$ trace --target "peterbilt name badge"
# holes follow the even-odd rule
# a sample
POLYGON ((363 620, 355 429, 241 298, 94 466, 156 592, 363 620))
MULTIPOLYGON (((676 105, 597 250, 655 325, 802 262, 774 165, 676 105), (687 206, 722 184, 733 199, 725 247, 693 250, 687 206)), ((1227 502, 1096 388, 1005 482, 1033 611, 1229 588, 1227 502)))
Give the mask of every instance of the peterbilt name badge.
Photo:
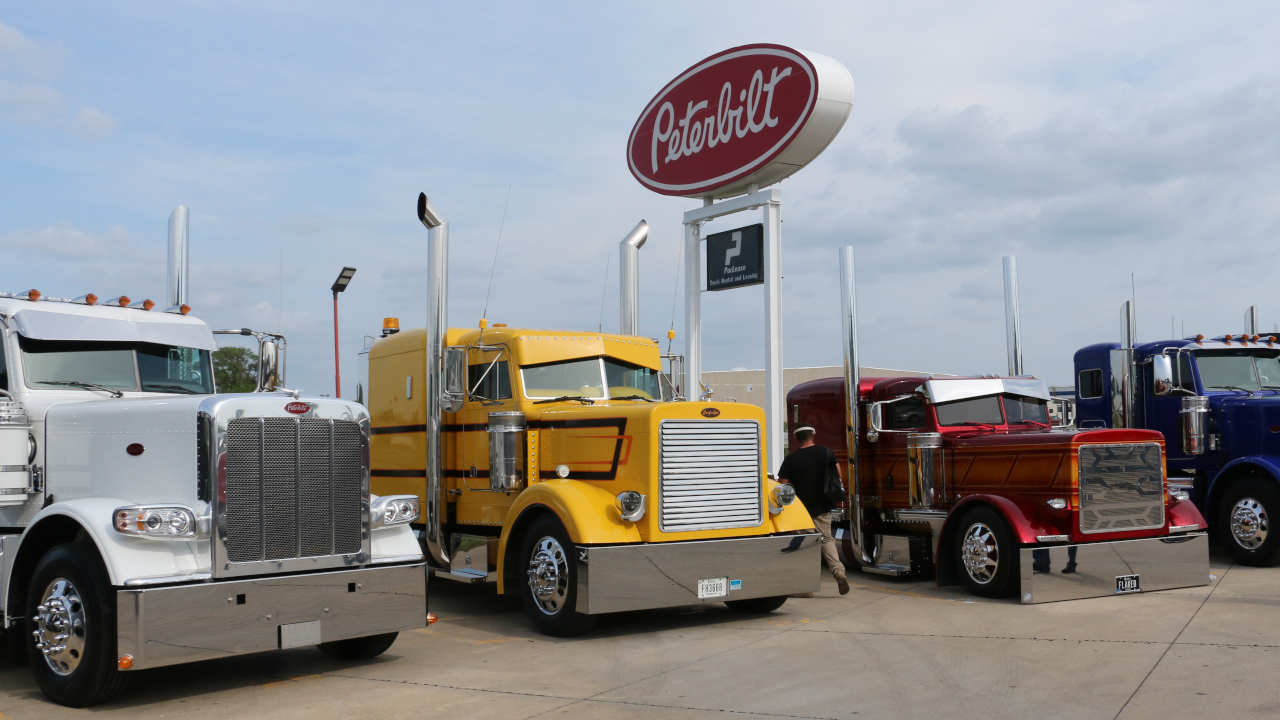
POLYGON ((706 408, 701 411, 701 415, 708 418, 714 418, 720 416, 720 410, 716 408, 706 408))
POLYGON ((288 412, 294 414, 305 414, 311 410, 310 404, 303 402, 293 402, 286 404, 285 409, 288 412))

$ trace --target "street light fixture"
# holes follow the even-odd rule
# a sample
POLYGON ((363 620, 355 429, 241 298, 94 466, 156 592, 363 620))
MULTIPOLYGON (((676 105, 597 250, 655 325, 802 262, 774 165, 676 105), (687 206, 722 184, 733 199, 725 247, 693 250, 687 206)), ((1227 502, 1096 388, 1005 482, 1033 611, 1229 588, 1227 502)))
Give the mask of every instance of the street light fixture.
POLYGON ((338 312, 338 294, 345 291, 356 271, 354 267, 345 266, 331 287, 333 295, 334 309, 335 368, 335 398, 341 398, 340 364, 338 312))

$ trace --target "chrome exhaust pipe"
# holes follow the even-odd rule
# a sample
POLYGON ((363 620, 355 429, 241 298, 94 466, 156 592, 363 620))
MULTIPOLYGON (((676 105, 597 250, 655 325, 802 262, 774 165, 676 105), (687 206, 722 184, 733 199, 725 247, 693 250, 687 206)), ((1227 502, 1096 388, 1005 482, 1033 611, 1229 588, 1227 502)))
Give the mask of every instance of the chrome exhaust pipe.
POLYGON ((426 414, 425 501, 426 505, 424 538, 429 557, 441 567, 449 567, 442 527, 444 500, 442 493, 442 456, 441 437, 443 382, 443 358, 447 330, 448 232, 448 224, 424 193, 420 193, 417 206, 418 218, 428 230, 427 308, 424 395, 426 414))
POLYGON ((180 205, 169 216, 166 308, 177 308, 188 303, 189 227, 189 214, 186 206, 180 205))
POLYGON ((1244 316, 1244 333, 1250 336, 1259 334, 1258 327, 1257 306, 1250 306, 1247 310, 1244 316))
POLYGON ((620 335, 638 335, 639 278, 638 253, 647 240, 649 229, 646 220, 641 220, 621 242, 619 247, 620 259, 619 263, 620 279, 620 335))
POLYGON ((846 426, 848 470, 847 477, 850 532, 850 542, 855 559, 864 566, 871 566, 875 563, 866 551, 858 469, 858 446, 860 415, 859 408, 859 389, 860 379, 857 332, 854 253, 851 245, 840 249, 839 256, 845 388, 846 392, 846 426))
POLYGON ((1023 366, 1021 337, 1016 257, 1011 255, 1003 257, 1003 270, 1008 362, 1009 375, 1015 377, 1023 375, 1023 366))
POLYGON ((1113 360, 1112 375, 1112 386, 1113 428, 1132 427, 1134 422, 1134 386, 1136 371, 1134 360, 1134 348, 1136 340, 1136 322, 1133 301, 1124 301, 1121 307, 1121 349, 1113 356, 1113 360))

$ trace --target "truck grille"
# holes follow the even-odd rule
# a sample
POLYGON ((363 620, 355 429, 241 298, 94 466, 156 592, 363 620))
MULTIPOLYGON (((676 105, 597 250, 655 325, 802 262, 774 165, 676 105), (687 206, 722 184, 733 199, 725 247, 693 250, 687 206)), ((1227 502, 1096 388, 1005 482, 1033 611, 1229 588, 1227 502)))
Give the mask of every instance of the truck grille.
POLYGON ((238 563, 358 553, 362 548, 363 443, 360 425, 352 421, 309 418, 249 417, 229 420, 226 438, 225 495, 226 559, 238 563))
POLYGON ((758 423, 751 421, 689 421, 667 420, 660 424, 660 527, 665 532, 757 526, 762 522, 762 486, 758 423))
POLYGON ((1164 522, 1164 507, 1163 466, 1160 446, 1155 443, 1138 444, 1090 445, 1079 447, 1079 486, 1080 528, 1082 533, 1116 532, 1163 527, 1164 522))

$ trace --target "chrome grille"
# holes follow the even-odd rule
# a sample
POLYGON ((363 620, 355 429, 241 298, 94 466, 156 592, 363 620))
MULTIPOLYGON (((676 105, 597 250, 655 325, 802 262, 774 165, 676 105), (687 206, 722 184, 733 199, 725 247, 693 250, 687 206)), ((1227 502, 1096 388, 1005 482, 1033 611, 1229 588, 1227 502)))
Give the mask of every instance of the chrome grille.
POLYGON ((1155 443, 1138 444, 1086 445, 1079 448, 1079 488, 1080 528, 1083 533, 1118 532, 1162 527, 1164 523, 1164 505, 1163 466, 1160 446, 1155 443))
POLYGON ((754 421, 731 421, 665 420, 660 426, 660 527, 665 532, 757 526, 762 522, 763 506, 759 427, 754 421))
POLYGON ((227 425, 225 479, 225 543, 227 560, 234 563, 352 554, 362 550, 363 445, 360 424, 351 421, 310 418, 252 417, 231 419, 227 425))

